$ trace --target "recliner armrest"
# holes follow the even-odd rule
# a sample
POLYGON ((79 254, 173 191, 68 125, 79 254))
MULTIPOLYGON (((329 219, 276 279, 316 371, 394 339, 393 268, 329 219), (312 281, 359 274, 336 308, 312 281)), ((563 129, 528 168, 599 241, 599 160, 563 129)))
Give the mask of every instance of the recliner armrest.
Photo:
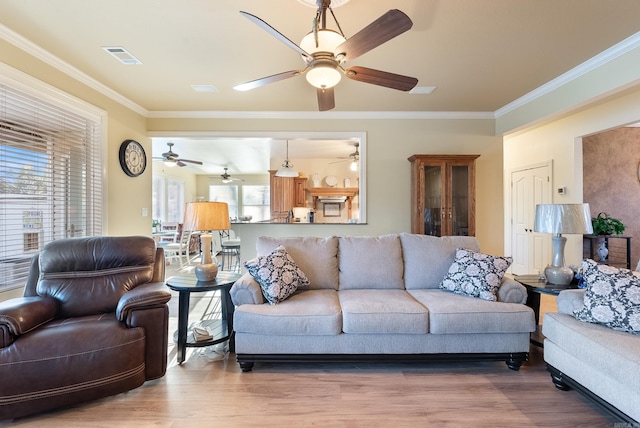
POLYGON ((11 299, 0 303, 0 325, 5 327, 14 335, 18 336, 26 333, 54 319, 58 310, 58 305, 55 299, 50 297, 36 296, 31 297, 23 297, 11 299))
POLYGON ((119 300, 116 310, 116 316, 119 321, 125 321, 128 317, 130 312, 137 309, 143 309, 162 306, 168 302, 171 298, 171 294, 166 285, 162 282, 152 282, 140 285, 125 293, 119 300))
POLYGON ((239 306, 243 304, 262 304, 265 302, 261 287, 257 281, 247 272, 238 280, 234 284, 230 290, 230 296, 235 306, 239 306))
POLYGON ((502 280, 501 284, 497 291, 498 301, 510 303, 515 303, 526 304, 528 295, 526 287, 519 283, 515 280, 509 277, 505 276, 502 280))

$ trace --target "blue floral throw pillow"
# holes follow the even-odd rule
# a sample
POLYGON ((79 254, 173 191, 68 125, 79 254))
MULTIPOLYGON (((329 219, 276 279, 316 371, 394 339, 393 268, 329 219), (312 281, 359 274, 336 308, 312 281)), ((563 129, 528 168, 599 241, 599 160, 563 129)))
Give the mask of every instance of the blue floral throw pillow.
POLYGON ((600 324, 617 330, 640 334, 640 272, 605 265, 601 265, 590 259, 585 259, 582 263, 583 275, 587 285, 584 298, 584 307, 574 311, 575 318, 583 321, 600 324))
POLYGON ((269 254, 270 255, 258 257, 252 260, 245 262, 245 266, 248 270, 250 274, 260 285, 265 299, 272 305, 284 301, 300 287, 309 285, 309 280, 288 253, 284 246, 280 245, 269 254))
POLYGON ((459 294, 475 297, 490 301, 497 301, 497 291, 501 283, 504 274, 512 262, 512 257, 505 257, 488 255, 462 248, 457 248, 455 258, 449 269, 447 274, 440 284, 440 288, 446 290, 459 294))

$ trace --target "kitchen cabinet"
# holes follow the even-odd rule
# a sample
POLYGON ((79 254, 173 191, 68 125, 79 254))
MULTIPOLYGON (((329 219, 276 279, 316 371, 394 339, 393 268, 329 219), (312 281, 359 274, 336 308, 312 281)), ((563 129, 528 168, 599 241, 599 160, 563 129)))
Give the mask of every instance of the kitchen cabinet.
POLYGON ((411 163, 411 229, 412 233, 440 236, 475 236, 475 161, 480 155, 436 155, 421 154, 412 156, 408 159, 411 163))
POLYGON ((269 170, 270 176, 270 195, 271 217, 272 221, 285 221, 291 209, 295 207, 306 207, 306 194, 305 192, 307 177, 279 177, 275 175, 278 170, 269 170))
POLYGON ((307 207, 306 191, 305 193, 307 178, 305 177, 297 177, 293 178, 293 187, 293 207, 307 207))

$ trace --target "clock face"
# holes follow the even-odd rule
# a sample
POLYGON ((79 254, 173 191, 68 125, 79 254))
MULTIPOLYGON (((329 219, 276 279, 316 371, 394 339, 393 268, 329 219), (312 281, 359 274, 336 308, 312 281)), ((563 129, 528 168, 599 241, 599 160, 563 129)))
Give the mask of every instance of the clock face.
POLYGON ((126 174, 132 177, 136 177, 142 174, 146 167, 146 154, 141 144, 133 140, 126 140, 120 145, 119 157, 120 163, 123 170, 126 174))

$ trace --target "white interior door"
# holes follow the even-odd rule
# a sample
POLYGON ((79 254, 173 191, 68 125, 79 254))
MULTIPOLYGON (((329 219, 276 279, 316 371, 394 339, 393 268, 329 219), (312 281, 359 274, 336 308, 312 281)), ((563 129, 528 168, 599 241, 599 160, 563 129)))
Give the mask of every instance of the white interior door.
POLYGON ((536 204, 543 204, 552 203, 551 163, 543 165, 512 171, 511 178, 512 223, 511 244, 513 261, 510 272, 517 275, 524 274, 536 274, 543 271, 551 257, 550 239, 546 235, 533 232, 535 209, 536 204))

